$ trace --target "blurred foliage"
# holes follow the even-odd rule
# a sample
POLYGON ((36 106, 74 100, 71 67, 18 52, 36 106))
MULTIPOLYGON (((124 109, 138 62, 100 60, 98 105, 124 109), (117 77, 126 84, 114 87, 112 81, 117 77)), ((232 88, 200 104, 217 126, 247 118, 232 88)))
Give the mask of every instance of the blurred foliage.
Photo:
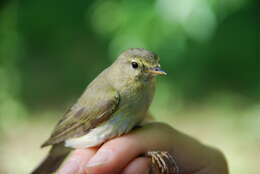
POLYGON ((194 102, 206 98, 212 94, 221 92, 230 93, 241 96, 253 101, 259 98, 260 79, 258 78, 260 74, 258 54, 259 43, 259 2, 251 0, 218 0, 150 0, 146 1, 130 0, 91 1, 79 0, 72 3, 68 1, 53 1, 49 0, 41 1, 24 0, 18 3, 12 2, 5 4, 1 17, 1 50, 5 49, 1 56, 1 61, 6 60, 11 61, 11 67, 5 63, 2 68, 7 75, 2 75, 14 89, 10 94, 19 96, 21 101, 29 107, 57 104, 78 96, 89 82, 103 69, 111 63, 122 50, 131 47, 142 47, 153 50, 161 56, 161 64, 169 74, 163 82, 168 84, 174 92, 168 95, 177 95, 185 101, 194 102), (16 79, 12 78, 17 73, 16 79))
MULTIPOLYGON (((58 108, 73 99, 77 98, 92 79, 107 66, 111 64, 120 52, 130 47, 142 47, 156 52, 161 58, 161 65, 167 72, 169 76, 159 79, 158 88, 152 110, 157 115, 166 115, 168 120, 173 111, 181 107, 187 108, 192 104, 201 105, 205 103, 215 105, 224 110, 235 105, 239 109, 259 104, 260 94, 260 61, 259 56, 260 42, 260 4, 258 0, 149 0, 145 1, 135 0, 79 0, 75 1, 29 0, 13 1, 1 0, 0 5, 0 136, 4 136, 8 140, 10 133, 10 127, 21 125, 27 121, 36 117, 43 117, 55 114, 31 114, 32 110, 37 112, 51 108, 58 108)), ((242 114, 223 114, 232 117, 243 117, 242 114)))
POLYGON ((21 57, 19 55, 21 48, 21 44, 19 35, 17 31, 16 21, 17 21, 17 4, 13 4, 8 6, 1 11, 0 20, 0 80, 0 129, 6 126, 9 122, 18 121, 21 117, 26 115, 26 110, 24 106, 21 101, 21 78, 19 70, 17 63, 18 63, 21 57), (5 119, 7 115, 9 119, 5 119))

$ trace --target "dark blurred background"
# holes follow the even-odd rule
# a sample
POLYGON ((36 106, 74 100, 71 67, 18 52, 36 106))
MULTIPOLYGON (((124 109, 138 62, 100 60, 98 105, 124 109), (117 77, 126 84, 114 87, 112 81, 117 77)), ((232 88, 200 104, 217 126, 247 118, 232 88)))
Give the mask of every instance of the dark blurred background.
POLYGON ((149 0, 145 1, 135 0, 78 0, 74 1, 60 0, 25 0, 15 1, 1 0, 0 5, 0 137, 3 141, 0 146, 0 173, 7 174, 17 174, 28 173, 45 154, 47 150, 40 150, 39 146, 48 136, 52 128, 65 109, 75 101, 80 95, 86 86, 98 73, 111 64, 121 51, 134 47, 142 47, 156 52, 161 58, 161 65, 168 75, 158 80, 158 87, 154 102, 151 109, 157 119, 162 121, 166 121, 178 129, 196 137, 203 142, 219 148, 225 153, 229 162, 231 173, 238 174, 259 174, 260 170, 256 157, 260 155, 260 67, 259 51, 260 47, 260 4, 258 0, 149 0))

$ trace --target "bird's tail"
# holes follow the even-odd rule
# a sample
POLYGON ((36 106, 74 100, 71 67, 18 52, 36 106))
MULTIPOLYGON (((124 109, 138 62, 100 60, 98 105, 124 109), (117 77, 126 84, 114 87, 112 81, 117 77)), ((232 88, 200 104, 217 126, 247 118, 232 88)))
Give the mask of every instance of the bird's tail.
POLYGON ((60 144, 53 145, 47 156, 40 164, 31 174, 51 174, 55 172, 59 167, 70 152, 73 149, 66 147, 65 148, 63 144, 64 143, 60 144))

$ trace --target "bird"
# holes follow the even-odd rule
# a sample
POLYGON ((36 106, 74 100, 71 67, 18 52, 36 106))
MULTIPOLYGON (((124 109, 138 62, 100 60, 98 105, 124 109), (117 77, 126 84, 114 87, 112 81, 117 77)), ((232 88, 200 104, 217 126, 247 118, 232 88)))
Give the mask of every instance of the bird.
MULTIPOLYGON (((143 48, 130 48, 121 53, 115 61, 98 75, 86 88, 75 104, 67 110, 55 127, 49 138, 43 143, 41 147, 52 146, 47 156, 31 174, 49 174, 55 172, 69 153, 74 149, 86 148, 99 146, 111 139, 128 133, 134 128, 142 123, 146 116, 154 96, 155 90, 156 76, 161 75, 167 75, 160 67, 160 59, 158 55, 143 48)), ((166 152, 148 152, 147 156, 152 158, 152 161, 158 165, 161 170, 165 170, 161 160, 168 160, 172 157, 166 152)))

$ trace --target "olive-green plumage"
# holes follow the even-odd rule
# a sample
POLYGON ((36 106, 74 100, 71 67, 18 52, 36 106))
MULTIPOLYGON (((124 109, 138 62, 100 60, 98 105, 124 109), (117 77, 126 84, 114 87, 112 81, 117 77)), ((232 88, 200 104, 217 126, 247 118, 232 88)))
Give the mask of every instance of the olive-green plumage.
MULTIPOLYGON (((56 170, 60 164, 55 167, 50 167, 50 171, 42 171, 42 169, 47 169, 46 164, 51 165, 50 160, 55 158, 57 162, 63 160, 57 160, 57 157, 64 158, 64 153, 54 153, 57 146, 64 145, 69 148, 83 148, 97 146, 114 137, 119 136, 128 132, 135 126, 139 124, 144 118, 153 98, 155 86, 155 76, 159 74, 167 74, 160 69, 159 58, 156 54, 141 48, 134 48, 127 50, 120 55, 113 64, 98 75, 96 79, 91 82, 77 102, 64 114, 63 118, 59 121, 50 137, 42 146, 53 145, 52 151, 50 151, 49 155, 37 169, 32 174, 48 174, 56 170), (58 156, 54 154, 60 154, 58 156)), ((62 150, 67 153, 67 150, 62 150)))

